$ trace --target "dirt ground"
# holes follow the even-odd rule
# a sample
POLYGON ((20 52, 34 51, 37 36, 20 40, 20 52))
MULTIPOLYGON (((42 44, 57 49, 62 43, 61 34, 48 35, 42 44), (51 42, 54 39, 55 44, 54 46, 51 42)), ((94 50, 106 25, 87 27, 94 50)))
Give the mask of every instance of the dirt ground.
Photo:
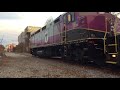
POLYGON ((109 71, 99 70, 101 69, 96 68, 92 68, 89 66, 85 66, 74 63, 65 62, 65 61, 58 59, 46 59, 35 57, 29 54, 23 53, 8 53, 7 51, 6 56, 7 57, 1 57, 0 60, 0 78, 120 78, 120 76, 119 74, 117 75, 113 73, 109 73, 109 71))

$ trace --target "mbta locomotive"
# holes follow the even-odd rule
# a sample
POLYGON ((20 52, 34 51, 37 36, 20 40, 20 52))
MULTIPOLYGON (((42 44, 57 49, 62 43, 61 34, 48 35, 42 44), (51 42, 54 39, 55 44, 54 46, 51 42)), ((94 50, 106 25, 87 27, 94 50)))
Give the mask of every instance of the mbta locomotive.
POLYGON ((105 63, 109 63, 119 65, 120 63, 120 33, 119 35, 120 29, 120 20, 117 16, 112 14, 109 12, 66 12, 58 17, 54 20, 47 24, 43 27, 31 35, 30 40, 30 53, 33 55, 41 57, 61 57, 65 59, 78 61, 83 64, 89 62, 93 62, 99 65, 104 65, 105 63))

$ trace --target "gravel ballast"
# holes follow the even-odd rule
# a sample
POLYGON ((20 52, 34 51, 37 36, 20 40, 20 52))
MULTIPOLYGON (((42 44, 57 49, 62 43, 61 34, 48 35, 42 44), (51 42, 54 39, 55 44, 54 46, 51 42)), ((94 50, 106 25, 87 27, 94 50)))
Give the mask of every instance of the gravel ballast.
POLYGON ((95 68, 90 66, 86 66, 73 63, 66 62, 62 60, 58 59, 48 59, 38 58, 33 56, 29 54, 21 53, 22 54, 16 53, 6 53, 6 55, 7 57, 0 58, 0 78, 120 78, 120 74, 115 74, 111 72, 113 71, 104 70, 98 69, 100 68, 95 68))

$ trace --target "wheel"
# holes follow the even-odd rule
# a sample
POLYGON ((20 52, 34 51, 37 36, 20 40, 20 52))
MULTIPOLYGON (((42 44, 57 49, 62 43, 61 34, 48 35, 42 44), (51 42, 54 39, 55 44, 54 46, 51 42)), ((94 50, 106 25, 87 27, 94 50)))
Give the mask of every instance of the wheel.
POLYGON ((73 52, 73 56, 74 60, 81 63, 81 64, 85 64, 87 60, 84 58, 85 52, 85 51, 79 48, 76 48, 73 52))
POLYGON ((77 48, 71 47, 73 48, 69 50, 68 53, 68 58, 67 56, 68 60, 73 61, 79 61, 79 50, 77 48))
POLYGON ((99 66, 105 66, 105 63, 106 59, 105 61, 106 57, 103 53, 103 51, 99 51, 99 52, 94 59, 95 63, 99 66))
POLYGON ((117 63, 116 66, 120 67, 120 55, 119 53, 116 59, 117 63))
POLYGON ((76 48, 73 52, 73 60, 75 61, 79 61, 79 50, 77 49, 76 48))
POLYGON ((97 59, 97 61, 95 63, 99 66, 105 66, 105 59, 104 61, 101 57, 101 59, 97 59))
POLYGON ((86 65, 87 59, 86 57, 85 59, 85 51, 81 49, 79 50, 80 52, 80 58, 79 59, 80 63, 84 65, 85 63, 86 65))

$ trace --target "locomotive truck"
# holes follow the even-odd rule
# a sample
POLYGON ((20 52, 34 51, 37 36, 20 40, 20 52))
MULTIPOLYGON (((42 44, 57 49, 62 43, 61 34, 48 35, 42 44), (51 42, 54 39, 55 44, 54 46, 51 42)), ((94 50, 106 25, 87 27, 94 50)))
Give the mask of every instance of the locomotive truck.
POLYGON ((109 12, 66 12, 55 19, 31 35, 30 40, 30 53, 33 55, 41 57, 61 57, 65 59, 78 61, 83 64, 89 62, 93 62, 99 65, 103 65, 106 63, 114 64, 119 65, 120 63, 120 33, 119 35, 120 29, 120 20, 117 16, 112 14, 109 12))

